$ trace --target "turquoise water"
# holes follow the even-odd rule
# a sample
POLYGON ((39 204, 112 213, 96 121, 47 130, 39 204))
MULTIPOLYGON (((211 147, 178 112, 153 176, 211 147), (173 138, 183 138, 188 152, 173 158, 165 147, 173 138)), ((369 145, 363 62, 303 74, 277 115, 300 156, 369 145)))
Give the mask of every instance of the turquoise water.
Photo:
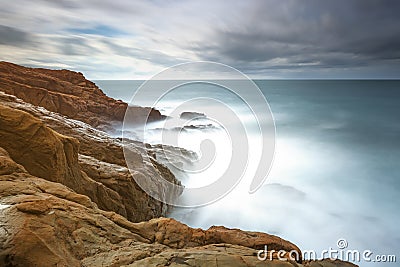
MULTIPOLYGON (((268 80, 256 81, 268 101, 275 119, 276 127, 276 151, 274 163, 269 176, 263 187, 253 195, 238 195, 234 192, 229 196, 214 204, 197 209, 175 209, 170 215, 194 227, 207 228, 212 225, 222 225, 256 231, 263 231, 276 234, 297 244, 302 249, 313 249, 319 251, 332 247, 336 249, 336 241, 340 238, 345 238, 349 245, 349 249, 370 250, 377 254, 397 254, 400 248, 399 210, 400 198, 400 81, 348 80, 268 80)), ((177 104, 184 100, 204 95, 216 97, 239 106, 236 99, 223 91, 216 91, 198 84, 160 101, 157 107, 166 114, 177 104)), ((97 81, 96 83, 111 97, 129 102, 133 94, 142 81, 97 81)), ((200 133, 194 131, 189 133, 185 144, 200 137, 200 133)), ((393 266, 396 264, 385 264, 361 263, 362 266, 393 266)))

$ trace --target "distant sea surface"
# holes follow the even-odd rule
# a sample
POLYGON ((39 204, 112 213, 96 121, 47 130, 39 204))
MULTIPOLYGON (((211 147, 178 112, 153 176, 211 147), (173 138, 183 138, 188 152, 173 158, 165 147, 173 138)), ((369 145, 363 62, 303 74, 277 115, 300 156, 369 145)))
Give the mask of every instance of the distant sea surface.
MULTIPOLYGON (((304 250, 314 250, 318 252, 330 248, 337 249, 336 241, 342 237, 348 241, 348 249, 370 250, 375 254, 395 254, 400 261, 400 147, 400 80, 257 80, 255 81, 268 101, 275 119, 276 129, 276 151, 274 163, 265 184, 255 194, 237 195, 233 194, 211 205, 194 209, 176 209, 172 211, 171 216, 193 227, 207 228, 213 225, 223 225, 228 227, 254 231, 264 231, 292 241, 304 250)), ((110 97, 128 102, 142 81, 96 81, 97 85, 110 97)), ((180 101, 206 93, 210 89, 198 84, 156 105, 166 115, 180 101)), ((182 146, 191 150, 190 140, 195 140, 198 133, 194 131, 187 133, 189 142, 184 142, 182 146)), ((363 266, 395 266, 395 264, 359 263, 363 266)), ((230 101, 228 96, 224 97, 224 92, 218 92, 224 101, 230 101)), ((156 144, 161 140, 147 140, 156 144)))

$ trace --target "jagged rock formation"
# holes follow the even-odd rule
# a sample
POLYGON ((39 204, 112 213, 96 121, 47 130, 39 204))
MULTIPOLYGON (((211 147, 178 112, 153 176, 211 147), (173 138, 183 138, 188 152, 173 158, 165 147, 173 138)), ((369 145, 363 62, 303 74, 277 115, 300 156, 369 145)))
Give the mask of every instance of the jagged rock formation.
MULTIPOLYGON (((86 79, 83 74, 67 70, 53 70, 38 68, 29 68, 6 62, 0 62, 0 90, 8 94, 14 95, 23 100, 34 105, 43 107, 50 111, 56 112, 64 115, 70 118, 79 120, 87 123, 95 127, 109 125, 110 121, 122 121, 127 108, 127 104, 119 100, 115 100, 107 96, 92 82, 86 79)), ((130 110, 140 119, 149 114, 149 120, 157 120, 165 118, 158 110, 149 108, 137 107, 130 107, 130 110)))
MULTIPOLYGON (((77 192, 90 197, 101 209, 116 212, 134 222, 146 220, 160 216, 165 216, 168 209, 167 205, 157 201, 150 197, 139 188, 126 166, 122 149, 122 143, 116 139, 83 123, 69 119, 59 115, 23 102, 15 97, 0 92, 0 146, 5 147, 15 161, 24 166, 32 175, 65 185, 77 192)), ((131 153, 135 155, 135 175, 147 178, 149 183, 154 184, 154 188, 161 195, 165 194, 165 189, 157 186, 157 179, 163 178, 175 183, 179 183, 170 171, 164 167, 144 152, 140 151, 141 147, 132 142, 131 147, 131 153)), ((174 197, 178 197, 181 192, 170 192, 174 197)))

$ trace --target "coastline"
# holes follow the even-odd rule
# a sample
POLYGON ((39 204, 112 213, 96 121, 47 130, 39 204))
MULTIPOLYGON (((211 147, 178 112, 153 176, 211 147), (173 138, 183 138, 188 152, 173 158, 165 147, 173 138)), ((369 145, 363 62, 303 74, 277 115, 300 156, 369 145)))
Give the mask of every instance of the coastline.
MULTIPOLYGON (((208 230, 193 229, 172 219, 158 218, 167 214, 168 206, 154 200, 138 188, 128 171, 123 157, 121 141, 101 131, 110 127, 109 121, 122 119, 121 111, 127 107, 125 103, 106 97, 95 84, 85 79, 82 74, 64 70, 60 71, 26 68, 7 63, 0 63, 2 67, 0 77, 1 127, 1 205, 10 205, 1 209, 3 233, 1 239, 0 264, 15 266, 33 265, 46 266, 97 266, 104 263, 108 266, 137 266, 173 263, 177 266, 197 266, 217 261, 224 262, 223 266, 311 266, 318 262, 306 262, 302 265, 302 259, 285 264, 277 259, 277 254, 271 256, 275 260, 262 262, 257 257, 257 251, 267 245, 277 251, 301 251, 297 246, 276 236, 221 227, 213 227, 208 230)), ((161 195, 165 188, 159 188, 154 177, 160 176, 174 183, 179 183, 169 169, 158 162, 155 155, 160 147, 150 145, 148 151, 143 151, 133 141, 131 145, 137 159, 137 175, 147 179, 161 195)), ((319 262, 320 266, 355 266, 345 262, 324 260, 319 262)), ((149 108, 138 109, 138 116, 149 112, 149 108)), ((162 118, 160 111, 154 113, 154 120, 162 118)), ((173 192, 177 198, 181 192, 173 192)))

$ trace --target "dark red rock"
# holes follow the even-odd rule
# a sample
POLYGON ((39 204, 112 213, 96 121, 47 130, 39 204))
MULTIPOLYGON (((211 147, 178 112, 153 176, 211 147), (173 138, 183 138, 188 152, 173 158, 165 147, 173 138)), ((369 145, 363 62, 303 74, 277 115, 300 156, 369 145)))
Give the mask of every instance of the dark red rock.
MULTIPOLYGON (((43 107, 50 111, 57 112, 70 118, 79 120, 87 123, 95 127, 103 125, 109 125, 110 121, 122 121, 128 104, 120 100, 116 100, 105 95, 101 89, 96 86, 96 84, 86 79, 82 73, 66 70, 54 70, 39 68, 29 68, 6 62, 0 62, 0 90, 8 94, 12 94, 25 101, 34 105, 43 107)), ((165 118, 158 110, 146 107, 135 107, 134 111, 142 122, 143 117, 149 115, 148 120, 152 121, 165 118)))

